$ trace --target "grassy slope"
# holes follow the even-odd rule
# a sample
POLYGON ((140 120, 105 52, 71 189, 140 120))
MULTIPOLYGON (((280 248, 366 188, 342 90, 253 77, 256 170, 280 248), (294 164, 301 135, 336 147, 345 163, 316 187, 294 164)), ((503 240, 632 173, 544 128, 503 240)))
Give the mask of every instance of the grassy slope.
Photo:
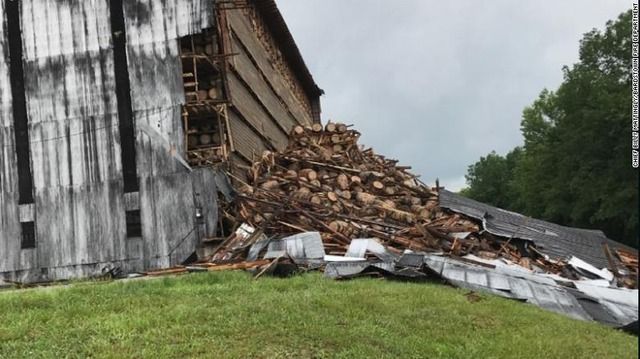
POLYGON ((517 302, 485 295, 477 302, 469 302, 463 291, 436 284, 416 284, 367 279, 340 282, 324 279, 317 273, 286 279, 265 278, 254 282, 245 273, 227 272, 143 281, 94 284, 84 283, 67 288, 0 293, 0 357, 173 357, 385 357, 398 358, 421 357, 614 358, 636 358, 638 348, 637 339, 594 323, 576 321, 517 302))

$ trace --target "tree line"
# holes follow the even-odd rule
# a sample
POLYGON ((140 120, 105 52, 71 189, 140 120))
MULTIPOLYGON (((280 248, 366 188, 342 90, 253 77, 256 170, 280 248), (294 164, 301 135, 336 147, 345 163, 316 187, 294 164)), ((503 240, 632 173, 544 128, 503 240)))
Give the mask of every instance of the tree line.
POLYGON ((631 167, 631 10, 623 13, 614 21, 608 21, 604 30, 593 30, 585 34, 580 43, 579 62, 563 69, 563 82, 555 91, 543 90, 533 104, 524 109, 521 124, 524 145, 515 148, 504 156, 491 152, 469 167, 466 179, 468 187, 462 190, 462 194, 479 201, 563 225, 603 230, 610 238, 637 247, 638 231, 638 171, 631 167))

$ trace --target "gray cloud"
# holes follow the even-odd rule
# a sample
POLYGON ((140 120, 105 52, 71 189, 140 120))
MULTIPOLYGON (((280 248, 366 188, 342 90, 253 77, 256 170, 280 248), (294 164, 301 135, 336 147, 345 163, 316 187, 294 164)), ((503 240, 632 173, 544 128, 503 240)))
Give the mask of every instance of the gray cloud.
POLYGON ((592 28, 603 28, 605 23, 630 7, 629 1, 498 1, 484 2, 462 1, 452 2, 417 0, 388 1, 376 0, 277 0, 278 4, 316 81, 327 92, 322 101, 324 120, 331 119, 353 124, 363 133, 362 142, 379 152, 411 166, 429 184, 438 176, 444 186, 456 190, 463 186, 467 166, 492 150, 502 154, 522 143, 519 127, 523 108, 532 103, 543 88, 555 89, 562 80, 562 66, 575 63, 578 59, 579 39, 592 28))

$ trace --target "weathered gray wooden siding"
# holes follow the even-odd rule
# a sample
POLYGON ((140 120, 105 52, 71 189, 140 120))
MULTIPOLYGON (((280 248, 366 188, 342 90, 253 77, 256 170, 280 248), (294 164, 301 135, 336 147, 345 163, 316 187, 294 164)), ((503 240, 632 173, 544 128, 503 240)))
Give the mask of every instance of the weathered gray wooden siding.
MULTIPOLYGON (((2 15, 0 30, 0 271, 8 270, 15 260, 6 255, 18 253, 15 242, 9 239, 19 237, 20 229, 19 224, 18 199, 17 171, 12 110, 12 98, 10 82, 9 56, 6 18, 2 15)), ((3 0, 0 3, 1 14, 5 14, 5 4, 3 0)))
POLYGON ((265 47, 257 37, 251 26, 251 20, 247 12, 240 10, 226 11, 230 29, 229 37, 234 55, 231 61, 231 70, 228 76, 228 82, 232 103, 240 114, 231 118, 231 131, 234 138, 234 145, 239 154, 247 159, 252 159, 252 155, 261 155, 262 150, 267 149, 273 146, 277 149, 283 149, 287 143, 287 133, 297 124, 307 125, 312 123, 312 115, 296 98, 291 87, 274 66, 265 47), (239 120, 244 123, 234 123, 239 120))
POLYGON ((180 115, 184 97, 178 37, 200 32, 205 28, 213 26, 213 2, 176 0, 172 1, 157 1, 143 0, 127 2, 124 10, 127 32, 127 50, 133 108, 138 128, 141 122, 158 133, 166 142, 156 141, 144 131, 137 131, 136 151, 140 184, 140 205, 144 243, 142 247, 145 267, 162 267, 180 262, 193 251, 198 241, 194 227, 194 195, 191 180, 185 180, 186 170, 170 153, 171 146, 179 153, 183 152, 184 139, 180 115))
MULTIPOLYGON (((122 202, 121 168, 112 48, 111 43, 109 8, 107 0, 78 1, 63 2, 50 0, 22 0, 23 61, 32 170, 34 183, 37 248, 20 251, 34 253, 30 261, 15 263, 15 270, 63 267, 73 265, 101 263, 126 259, 124 208, 122 202)), ((14 238, 19 247, 20 238, 14 238)))
MULTIPOLYGON (((183 143, 180 112, 183 94, 177 38, 213 26, 212 1, 166 0, 124 0, 128 64, 133 109, 136 123, 136 146, 140 187, 139 195, 126 197, 123 192, 122 171, 109 6, 108 0, 23 0, 21 8, 25 81, 31 148, 31 164, 34 181, 37 248, 20 250, 20 209, 16 197, 16 169, 13 133, 4 12, 5 0, 1 0, 3 19, 0 64, 0 140, 3 146, 0 161, 0 274, 22 280, 54 279, 90 274, 110 265, 124 266, 128 270, 170 265, 180 261, 193 252, 197 239, 194 230, 194 193, 195 185, 190 174, 170 154, 172 145, 180 154, 183 143), (137 209, 141 210, 143 239, 138 241, 126 238, 125 210, 137 209)), ((203 231, 214 232, 215 228, 209 225, 203 231)))

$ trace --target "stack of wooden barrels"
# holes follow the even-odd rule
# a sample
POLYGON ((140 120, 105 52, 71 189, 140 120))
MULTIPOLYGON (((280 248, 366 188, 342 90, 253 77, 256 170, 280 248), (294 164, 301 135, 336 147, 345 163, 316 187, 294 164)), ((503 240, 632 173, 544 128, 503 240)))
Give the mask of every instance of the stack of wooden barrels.
MULTIPOLYGON (((485 266, 496 267, 481 260, 503 258, 528 269, 541 270, 571 279, 578 279, 581 275, 564 260, 551 260, 536 248, 535 244, 514 237, 508 238, 495 236, 484 230, 479 220, 439 207, 439 189, 426 186, 407 167, 358 144, 360 134, 349 126, 337 123, 329 123, 324 126, 316 124, 307 127, 297 126, 291 130, 288 147, 280 152, 266 152, 250 168, 247 179, 233 177, 241 184, 236 199, 223 208, 224 217, 234 220, 237 226, 254 228, 252 234, 246 235, 236 231, 223 239, 207 260, 217 264, 247 262, 243 265, 255 265, 251 261, 262 257, 255 252, 248 263, 248 253, 257 251, 264 254, 266 247, 261 238, 280 238, 304 232, 320 232, 326 255, 345 255, 354 238, 376 238, 389 252, 400 254, 406 251, 438 253, 485 266), (470 253, 477 257, 464 257, 470 253)), ((630 272, 628 276, 618 277, 619 285, 637 289, 637 255, 617 251, 617 255, 630 272)))
POLYGON ((217 78, 218 79, 211 79, 208 81, 204 81, 199 84, 199 89, 197 92, 198 101, 220 100, 222 94, 221 90, 222 86, 221 79, 217 78))
POLYGON ((514 244, 501 242, 482 235, 478 221, 439 208, 437 188, 431 188, 422 183, 417 176, 409 172, 410 167, 399 165, 397 161, 375 153, 371 148, 365 148, 358 144, 360 133, 345 124, 329 123, 324 126, 316 124, 307 127, 297 126, 291 130, 289 146, 281 153, 265 152, 260 160, 251 167, 247 182, 241 189, 236 205, 237 220, 258 228, 268 235, 281 236, 308 231, 320 231, 327 254, 340 255, 344 254, 353 238, 376 237, 391 250, 399 253, 407 249, 416 251, 445 252, 457 255, 472 253, 489 258, 506 257, 517 262, 522 258, 514 244))

